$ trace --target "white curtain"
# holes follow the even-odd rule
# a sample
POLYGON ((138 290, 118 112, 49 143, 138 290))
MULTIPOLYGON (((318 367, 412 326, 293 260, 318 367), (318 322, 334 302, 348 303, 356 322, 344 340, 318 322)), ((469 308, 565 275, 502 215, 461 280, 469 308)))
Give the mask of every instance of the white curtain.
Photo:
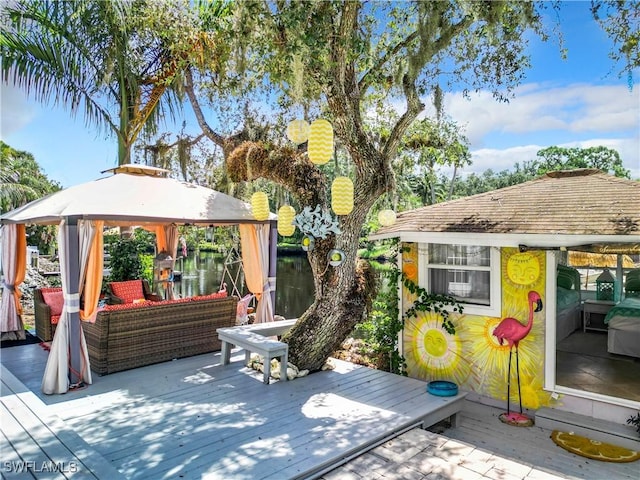
POLYGON ((2 299, 0 305, 0 330, 2 340, 21 340, 26 338, 24 327, 20 314, 19 307, 19 301, 14 293, 17 289, 16 280, 19 276, 18 270, 20 261, 18 254, 19 230, 18 225, 14 224, 6 224, 0 229, 1 245, 1 260, 3 278, 2 299))
MULTIPOLYGON (((71 272, 69 272, 66 259, 70 255, 78 255, 80 272, 79 279, 79 289, 81 289, 86 273, 86 266, 95 229, 90 221, 78 221, 79 252, 70 252, 69 247, 66 221, 62 220, 58 229, 58 239, 60 263, 60 272, 64 297, 63 310, 57 326, 51 347, 42 383, 42 391, 46 394, 66 393, 69 389, 69 349, 70 345, 69 334, 69 326, 72 314, 79 321, 79 304, 80 292, 70 292, 69 284, 71 272)), ((92 383, 88 352, 83 331, 80 329, 81 372, 78 372, 81 380, 88 384, 92 383)))
POLYGON ((241 237, 242 253, 242 260, 248 287, 253 294, 258 298, 258 303, 256 311, 256 323, 265 322, 273 320, 273 306, 270 292, 275 288, 275 278, 268 277, 269 269, 269 257, 270 251, 269 246, 270 226, 263 224, 241 224, 239 227, 241 237))

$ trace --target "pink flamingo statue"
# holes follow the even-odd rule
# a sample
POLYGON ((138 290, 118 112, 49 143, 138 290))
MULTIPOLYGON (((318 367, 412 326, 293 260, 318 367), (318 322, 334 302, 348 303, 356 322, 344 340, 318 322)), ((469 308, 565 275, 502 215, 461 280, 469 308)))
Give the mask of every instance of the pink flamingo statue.
POLYGON ((519 363, 518 348, 519 342, 527 336, 532 328, 534 312, 538 312, 542 310, 543 306, 540 295, 535 291, 529 291, 528 296, 529 312, 528 323, 524 325, 514 318, 504 318, 494 330, 493 335, 497 337, 498 341, 502 346, 506 341, 510 347, 509 354, 509 358, 507 388, 507 413, 500 414, 500 420, 511 425, 526 426, 530 426, 534 424, 530 418, 523 414, 522 408, 521 391, 519 371, 519 363), (516 353, 516 364, 518 388, 518 393, 520 405, 520 414, 510 412, 510 400, 511 364, 512 352, 514 345, 516 353))

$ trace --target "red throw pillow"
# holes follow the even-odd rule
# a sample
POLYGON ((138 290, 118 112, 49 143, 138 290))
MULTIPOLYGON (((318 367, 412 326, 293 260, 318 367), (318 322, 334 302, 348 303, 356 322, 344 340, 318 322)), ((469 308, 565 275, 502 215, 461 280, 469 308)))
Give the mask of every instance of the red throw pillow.
POLYGON ((133 303, 134 300, 145 299, 141 280, 129 280, 131 281, 113 282, 110 285, 114 295, 122 299, 124 303, 133 303))
POLYGON ((63 291, 44 291, 44 289, 41 293, 45 302, 50 308, 52 316, 60 316, 62 312, 64 302, 63 291))

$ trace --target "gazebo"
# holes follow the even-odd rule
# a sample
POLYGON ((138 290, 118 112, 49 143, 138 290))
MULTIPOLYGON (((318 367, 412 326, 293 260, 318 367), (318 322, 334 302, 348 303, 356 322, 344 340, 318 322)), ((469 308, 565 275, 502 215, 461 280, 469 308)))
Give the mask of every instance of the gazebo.
POLYGON ((276 215, 269 213, 267 220, 256 221, 249 204, 217 191, 167 177, 168 170, 139 165, 123 165, 106 171, 112 175, 65 189, 22 206, 0 217, 0 237, 4 285, 0 310, 0 333, 5 337, 24 335, 24 328, 20 316, 20 295, 18 286, 24 278, 26 267, 26 247, 25 224, 59 225, 58 236, 61 277, 64 296, 64 306, 52 344, 42 386, 43 393, 64 393, 75 385, 92 383, 86 346, 80 321, 95 321, 102 282, 102 231, 105 226, 139 226, 155 231, 158 250, 167 250, 175 260, 178 243, 177 225, 218 226, 239 225, 247 287, 259 299, 256 313, 257 321, 267 321, 272 318, 275 299, 276 253, 277 236, 276 215), (84 307, 80 309, 80 295, 84 298, 84 307))

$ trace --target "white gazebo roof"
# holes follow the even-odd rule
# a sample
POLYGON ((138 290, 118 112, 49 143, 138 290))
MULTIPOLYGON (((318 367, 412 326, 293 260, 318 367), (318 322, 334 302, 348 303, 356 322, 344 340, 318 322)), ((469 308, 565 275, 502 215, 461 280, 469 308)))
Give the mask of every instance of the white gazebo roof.
POLYGON ((254 219, 250 204, 220 192, 201 186, 161 176, 163 170, 136 165, 113 168, 113 175, 64 189, 20 207, 0 217, 1 223, 15 223, 58 224, 62 218, 103 219, 106 225, 131 225, 175 223, 182 224, 218 225, 245 223, 263 223, 278 219, 274 213, 264 222, 258 222, 254 219))

